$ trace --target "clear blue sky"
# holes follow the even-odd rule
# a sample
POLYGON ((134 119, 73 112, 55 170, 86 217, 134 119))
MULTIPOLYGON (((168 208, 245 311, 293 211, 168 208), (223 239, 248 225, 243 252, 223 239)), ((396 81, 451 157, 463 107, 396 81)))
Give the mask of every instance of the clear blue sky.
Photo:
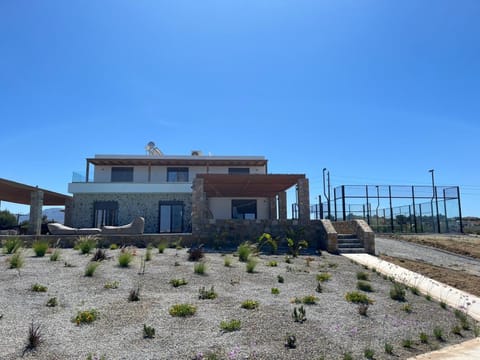
MULTIPOLYGON (((0 177, 65 193, 73 171, 84 172, 85 158, 98 154, 144 154, 144 145, 153 139, 164 153, 173 155, 188 154, 193 148, 217 155, 265 155, 269 160, 269 171, 279 173, 306 173, 310 179, 312 199, 322 192, 322 167, 330 169, 332 184, 431 184, 428 169, 434 168, 437 185, 461 185, 464 215, 480 215, 480 168, 478 163, 480 124, 480 6, 479 0, 391 1, 252 0, 184 1, 34 1, 0 0, 0 177)), ((1 206, 18 212, 18 207, 3 202, 1 206)))

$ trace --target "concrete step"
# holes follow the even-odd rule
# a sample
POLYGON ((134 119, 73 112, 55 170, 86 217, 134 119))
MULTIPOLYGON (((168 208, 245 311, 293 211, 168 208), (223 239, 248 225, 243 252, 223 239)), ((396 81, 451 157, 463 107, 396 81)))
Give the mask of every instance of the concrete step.
POLYGON ((354 248, 363 247, 363 245, 359 242, 361 241, 349 241, 347 242, 338 242, 338 247, 341 248, 354 248))
POLYGON ((357 239, 357 238, 356 234, 337 234, 337 239, 357 239))
POLYGON ((361 253, 365 253, 365 249, 363 247, 359 247, 351 248, 352 247, 340 248, 339 246, 338 251, 342 254, 352 254, 361 253))

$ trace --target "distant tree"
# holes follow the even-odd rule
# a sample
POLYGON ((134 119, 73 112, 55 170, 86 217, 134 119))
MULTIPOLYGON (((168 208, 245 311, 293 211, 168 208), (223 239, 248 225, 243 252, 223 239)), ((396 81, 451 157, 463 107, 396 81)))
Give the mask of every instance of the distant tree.
POLYGON ((17 225, 17 219, 15 215, 11 213, 7 210, 2 210, 4 211, 0 211, 0 229, 8 229, 12 228, 17 225))

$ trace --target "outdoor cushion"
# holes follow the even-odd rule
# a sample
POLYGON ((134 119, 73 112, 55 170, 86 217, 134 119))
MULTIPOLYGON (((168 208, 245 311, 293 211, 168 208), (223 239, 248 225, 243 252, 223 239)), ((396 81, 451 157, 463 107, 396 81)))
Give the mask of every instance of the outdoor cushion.
POLYGON ((102 234, 143 234, 144 230, 144 224, 145 222, 143 217, 136 217, 132 222, 126 225, 120 226, 103 226, 102 229, 102 234))
POLYGON ((49 223, 47 224, 50 234, 55 235, 75 235, 77 231, 77 229, 76 228, 72 228, 59 223, 49 223))

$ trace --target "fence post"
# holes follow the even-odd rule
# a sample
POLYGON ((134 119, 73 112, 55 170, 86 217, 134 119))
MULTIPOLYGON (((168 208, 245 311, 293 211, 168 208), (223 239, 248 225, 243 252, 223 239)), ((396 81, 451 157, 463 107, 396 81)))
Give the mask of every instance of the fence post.
POLYGON ((370 217, 369 200, 368 189, 368 185, 365 185, 366 195, 367 212, 367 222, 369 226, 370 224, 370 217))
POLYGON ((461 233, 464 233, 463 227, 462 214, 461 209, 460 192, 458 185, 456 188, 457 188, 458 207, 459 211, 460 230, 461 233))
MULTIPOLYGON (((334 188, 334 211, 335 213, 334 220, 337 221, 337 201, 336 192, 336 188, 334 188)), ((329 215, 330 217, 330 214, 329 215)))
POLYGON ((417 227, 417 221, 416 217, 415 194, 414 186, 412 186, 412 196, 413 214, 414 221, 415 233, 417 233, 418 232, 417 227))
POLYGON ((443 189, 443 199, 444 205, 445 221, 445 225, 446 231, 448 234, 449 230, 448 219, 447 213, 446 196, 445 189, 443 189))
POLYGON ((342 192, 342 205, 343 221, 347 220, 346 219, 346 215, 345 200, 345 185, 343 185, 341 186, 342 192))
POLYGON ((391 189, 391 185, 389 185, 389 198, 390 214, 390 218, 391 228, 392 234, 394 231, 394 224, 393 213, 392 202, 391 189))

